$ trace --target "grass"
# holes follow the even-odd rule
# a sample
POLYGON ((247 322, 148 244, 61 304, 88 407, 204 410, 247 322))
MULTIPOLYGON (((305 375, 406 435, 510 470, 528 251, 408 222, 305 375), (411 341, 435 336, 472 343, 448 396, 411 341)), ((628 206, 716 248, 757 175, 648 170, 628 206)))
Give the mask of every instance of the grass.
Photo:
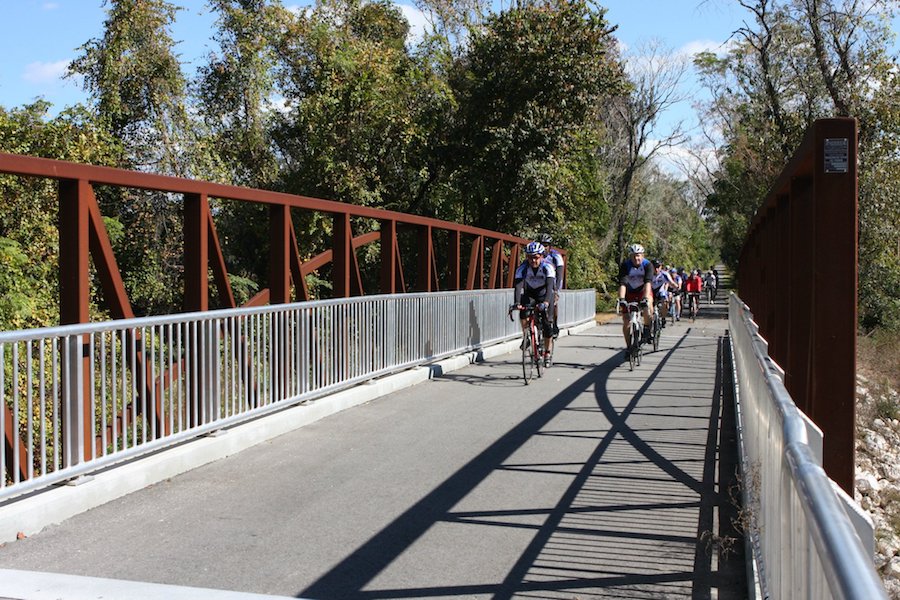
POLYGON ((877 417, 883 420, 900 419, 900 407, 897 400, 898 396, 890 394, 890 390, 900 390, 900 332, 879 331, 867 336, 862 336, 858 339, 857 352, 857 373, 866 379, 866 386, 875 403, 870 407, 864 407, 859 416, 869 423, 877 417))

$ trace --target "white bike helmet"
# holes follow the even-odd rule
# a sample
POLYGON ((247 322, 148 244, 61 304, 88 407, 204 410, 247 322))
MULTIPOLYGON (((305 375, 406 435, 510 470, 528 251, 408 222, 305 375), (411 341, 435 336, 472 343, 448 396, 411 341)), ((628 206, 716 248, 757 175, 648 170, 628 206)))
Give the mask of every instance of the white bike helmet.
POLYGON ((527 245, 525 250, 527 255, 543 254, 546 248, 540 243, 535 241, 527 245))
POLYGON ((629 255, 641 254, 645 254, 645 250, 643 246, 639 244, 633 244, 628 247, 629 255))

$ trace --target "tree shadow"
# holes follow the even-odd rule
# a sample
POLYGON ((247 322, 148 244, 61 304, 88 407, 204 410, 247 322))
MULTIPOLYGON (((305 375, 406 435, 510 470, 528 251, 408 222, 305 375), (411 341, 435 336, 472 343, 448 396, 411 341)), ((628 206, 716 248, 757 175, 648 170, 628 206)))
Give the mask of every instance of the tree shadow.
MULTIPOLYGON (((667 401, 653 387, 672 385, 660 377, 667 363, 678 361, 678 349, 715 353, 716 366, 723 365, 725 347, 720 339, 712 344, 692 344, 684 337, 638 375, 645 380, 623 400, 621 390, 610 391, 610 380, 623 381, 620 355, 587 370, 583 376, 553 397, 297 595, 308 598, 398 598, 485 595, 500 599, 515 597, 569 598, 595 595, 650 598, 743 598, 746 594, 742 541, 732 525, 737 513, 726 492, 735 481, 736 455, 733 419, 722 370, 718 367, 711 389, 696 389, 667 401), (387 589, 369 589, 371 582, 439 522, 529 531, 532 537, 501 581, 387 589), (502 472, 536 475, 567 475, 573 479, 555 505, 513 510, 452 510, 491 475, 502 472), (541 437, 597 441, 586 461, 508 463, 527 442, 541 437), (554 417, 569 411, 603 413, 610 427, 602 429, 548 429, 554 417), (593 389, 596 407, 572 407, 573 400, 593 389), (712 402, 696 402, 698 397, 712 398, 712 402)), ((690 372, 679 380, 682 386, 692 386, 690 372)))

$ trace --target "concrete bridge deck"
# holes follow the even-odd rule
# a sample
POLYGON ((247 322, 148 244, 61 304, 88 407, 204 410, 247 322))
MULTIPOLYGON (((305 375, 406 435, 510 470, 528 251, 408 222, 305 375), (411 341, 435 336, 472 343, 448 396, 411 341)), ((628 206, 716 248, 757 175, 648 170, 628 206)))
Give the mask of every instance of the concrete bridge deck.
POLYGON ((613 322, 558 340, 555 366, 531 386, 523 386, 517 352, 492 358, 334 415, 260 445, 108 503, 0 549, 0 569, 16 569, 306 598, 744 598, 746 591, 743 543, 735 529, 737 488, 731 399, 723 379, 725 307, 705 307, 695 324, 685 320, 665 329, 659 352, 646 354, 642 365, 631 373, 623 361, 620 323, 613 322))

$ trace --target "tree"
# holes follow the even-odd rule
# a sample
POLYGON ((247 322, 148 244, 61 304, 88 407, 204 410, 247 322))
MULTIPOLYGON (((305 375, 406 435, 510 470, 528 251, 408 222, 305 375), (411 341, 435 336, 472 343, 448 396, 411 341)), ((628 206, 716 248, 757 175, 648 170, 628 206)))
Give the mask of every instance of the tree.
POLYGON ((641 215, 641 195, 635 195, 633 189, 636 176, 661 150, 681 145, 687 140, 680 122, 666 133, 659 132, 659 118, 668 109, 683 99, 678 90, 686 70, 685 62, 662 48, 658 42, 651 42, 640 46, 625 60, 630 86, 628 92, 613 99, 604 109, 608 143, 602 149, 605 162, 610 165, 610 196, 606 199, 613 212, 615 237, 615 245, 608 254, 620 261, 624 257, 626 237, 633 234, 641 215))
POLYGON ((84 88, 90 95, 98 114, 107 122, 111 133, 121 139, 135 167, 182 176, 189 175, 185 142, 188 120, 185 106, 186 82, 173 49, 174 43, 169 32, 177 10, 175 6, 163 0, 107 0, 110 5, 102 39, 92 39, 80 48, 84 52, 69 65, 69 76, 84 75, 84 88))
MULTIPOLYGON (((69 75, 83 74, 85 88, 89 93, 95 113, 111 135, 121 141, 125 152, 120 166, 185 177, 194 175, 195 146, 186 103, 186 82, 176 56, 170 30, 178 8, 162 0, 110 0, 102 38, 91 40, 81 47, 83 53, 70 64, 69 75)), ((128 240, 120 240, 117 257, 135 314, 155 314, 176 312, 181 306, 181 199, 162 194, 118 189, 100 191, 97 198, 105 215, 114 215, 129 233, 128 240)))
POLYGON ((900 114, 897 109, 897 60, 889 55, 891 3, 878 1, 792 0, 778 3, 773 0, 741 2, 754 16, 754 23, 739 30, 739 39, 727 57, 720 60, 707 54, 698 60, 714 97, 708 115, 718 116, 724 140, 720 148, 718 177, 708 203, 713 219, 731 242, 722 255, 734 264, 750 219, 805 131, 815 118, 849 115, 859 120, 860 284, 861 325, 867 330, 880 325, 900 326, 900 307, 889 287, 900 279, 900 248, 889 241, 900 237, 897 217, 900 200, 891 190, 895 187, 900 145, 900 114))
MULTIPOLYGON (((52 180, 6 176, 0 176, 0 193, 4 200, 0 216, 0 329, 7 330, 58 325, 58 269, 59 255, 57 221, 58 207, 57 184, 52 180)), ((109 134, 83 106, 67 108, 54 118, 48 118, 50 103, 39 101, 10 111, 0 108, 0 151, 4 152, 111 166, 117 165, 121 159, 121 147, 118 140, 109 134)))
POLYGON ((539 224, 564 227, 572 214, 584 215, 589 219, 602 216, 598 163, 590 156, 599 142, 601 127, 595 107, 624 88, 623 77, 613 49, 613 38, 603 10, 596 10, 580 0, 561 0, 521 5, 488 17, 483 28, 473 33, 468 52, 453 75, 453 85, 460 103, 454 131, 454 172, 459 188, 459 219, 475 225, 517 231, 533 230, 539 224))

